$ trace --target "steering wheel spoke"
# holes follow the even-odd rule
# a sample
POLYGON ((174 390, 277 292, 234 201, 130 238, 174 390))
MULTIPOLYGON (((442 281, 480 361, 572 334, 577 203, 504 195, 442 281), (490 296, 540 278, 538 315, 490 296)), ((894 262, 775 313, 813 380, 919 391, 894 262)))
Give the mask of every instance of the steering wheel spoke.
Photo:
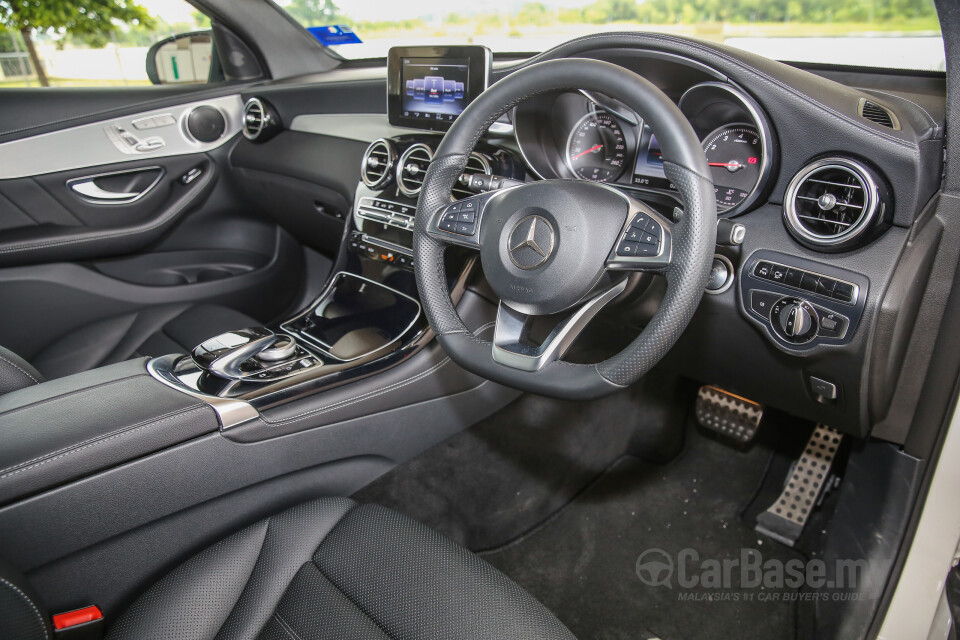
POLYGON ((628 197, 630 209, 626 224, 608 258, 606 265, 608 269, 619 271, 640 271, 663 272, 670 266, 673 258, 673 246, 674 224, 642 202, 628 197))
POLYGON ((451 244, 476 249, 480 249, 480 232, 482 221, 482 216, 487 204, 498 192, 492 191, 464 198, 444 206, 437 210, 433 215, 427 226, 427 233, 432 237, 446 244, 451 244))
POLYGON ((608 303, 621 294, 626 289, 627 281, 624 277, 615 284, 589 298, 571 314, 557 325, 540 345, 533 344, 528 337, 530 326, 535 316, 522 313, 501 302, 498 311, 493 339, 492 354, 494 361, 506 366, 525 371, 537 371, 562 357, 594 316, 608 303))

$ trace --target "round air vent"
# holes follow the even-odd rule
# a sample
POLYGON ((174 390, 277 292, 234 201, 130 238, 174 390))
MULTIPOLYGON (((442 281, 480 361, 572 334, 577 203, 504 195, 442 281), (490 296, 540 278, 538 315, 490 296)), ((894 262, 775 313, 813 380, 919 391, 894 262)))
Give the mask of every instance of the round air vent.
POLYGON ((380 138, 369 145, 363 156, 361 170, 361 179, 366 186, 372 189, 382 189, 389 181, 392 176, 391 171, 396 160, 396 150, 390 141, 380 138))
POLYGON ((268 117, 263 104, 258 98, 250 98, 245 104, 243 112, 242 131, 244 136, 250 140, 256 140, 259 136, 267 124, 268 117))
POLYGON ((260 98, 252 97, 245 103, 242 116, 241 129, 243 134, 248 140, 256 142, 264 142, 272 138, 281 129, 279 115, 268 102, 260 98))
POLYGON ((470 154, 464 170, 457 183, 452 190, 453 195, 458 198, 467 197, 475 194, 468 187, 470 176, 480 174, 492 175, 492 166, 490 161, 487 156, 475 151, 470 154))
POLYGON ((433 153, 430 147, 421 143, 410 145, 399 158, 397 169, 397 181, 399 189, 405 196, 414 197, 419 194, 428 168, 433 158, 433 153))
POLYGON ((886 221, 886 190, 882 182, 868 169, 860 163, 845 158, 826 158, 808 165, 793 178, 787 188, 784 204, 784 216, 788 231, 804 244, 824 250, 838 250, 847 249, 867 241, 886 221))
POLYGON ((203 143, 215 142, 223 135, 226 129, 226 119, 220 110, 211 106, 203 105, 195 108, 188 115, 186 121, 186 128, 190 135, 196 140, 203 143))

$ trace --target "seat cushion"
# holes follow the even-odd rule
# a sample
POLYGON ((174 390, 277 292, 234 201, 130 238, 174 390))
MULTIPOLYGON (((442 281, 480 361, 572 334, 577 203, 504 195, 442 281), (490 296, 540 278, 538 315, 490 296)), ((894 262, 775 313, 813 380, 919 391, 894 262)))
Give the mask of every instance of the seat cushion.
POLYGON ((169 640, 234 639, 293 640, 356 639, 526 639, 573 638, 572 634, 542 605, 509 578, 467 550, 420 523, 380 506, 357 504, 346 498, 329 498, 306 503, 255 524, 218 543, 181 565, 142 595, 108 631, 108 640, 165 638, 169 640))
POLYGON ((33 366, 48 379, 56 378, 141 356, 158 356, 173 353, 187 353, 202 341, 224 332, 261 324, 248 316, 228 308, 215 305, 168 304, 151 307, 135 312, 98 321, 80 328, 48 345, 32 358, 33 366))

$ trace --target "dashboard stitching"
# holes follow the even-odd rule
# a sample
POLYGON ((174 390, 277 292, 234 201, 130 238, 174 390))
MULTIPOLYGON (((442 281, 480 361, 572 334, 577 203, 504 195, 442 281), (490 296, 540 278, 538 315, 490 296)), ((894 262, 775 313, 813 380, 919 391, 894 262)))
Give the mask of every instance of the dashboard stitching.
POLYGON ((204 403, 197 403, 176 411, 110 432, 106 436, 89 439, 85 441, 7 468, 3 470, 0 480, 39 467, 77 452, 99 445, 103 443, 143 429, 172 419, 176 417, 187 415, 209 407, 204 403))

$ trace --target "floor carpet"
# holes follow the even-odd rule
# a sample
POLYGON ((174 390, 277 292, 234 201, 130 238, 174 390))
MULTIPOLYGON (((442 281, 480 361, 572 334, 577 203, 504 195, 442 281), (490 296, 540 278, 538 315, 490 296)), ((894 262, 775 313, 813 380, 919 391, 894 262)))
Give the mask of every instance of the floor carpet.
MULTIPOLYGON (((680 586, 676 570, 653 575, 647 561, 659 559, 678 565, 678 554, 686 548, 697 552, 699 561, 685 561, 687 568, 705 567, 701 561, 740 558, 741 549, 756 549, 764 561, 802 559, 798 553, 757 535, 740 519, 740 512, 751 499, 772 453, 760 445, 742 453, 708 436, 693 431, 682 454, 668 465, 656 466, 631 457, 621 458, 599 479, 545 523, 508 545, 481 555, 516 580, 555 613, 582 640, 656 638, 664 640, 730 639, 782 639, 795 638, 796 604, 790 591, 743 588, 738 570, 733 571, 729 588, 680 586), (638 575, 638 558, 651 549, 644 559, 642 573, 648 581, 669 578, 671 586, 645 584, 638 575)), ((704 582, 716 574, 691 570, 686 577, 698 575, 704 582)))

